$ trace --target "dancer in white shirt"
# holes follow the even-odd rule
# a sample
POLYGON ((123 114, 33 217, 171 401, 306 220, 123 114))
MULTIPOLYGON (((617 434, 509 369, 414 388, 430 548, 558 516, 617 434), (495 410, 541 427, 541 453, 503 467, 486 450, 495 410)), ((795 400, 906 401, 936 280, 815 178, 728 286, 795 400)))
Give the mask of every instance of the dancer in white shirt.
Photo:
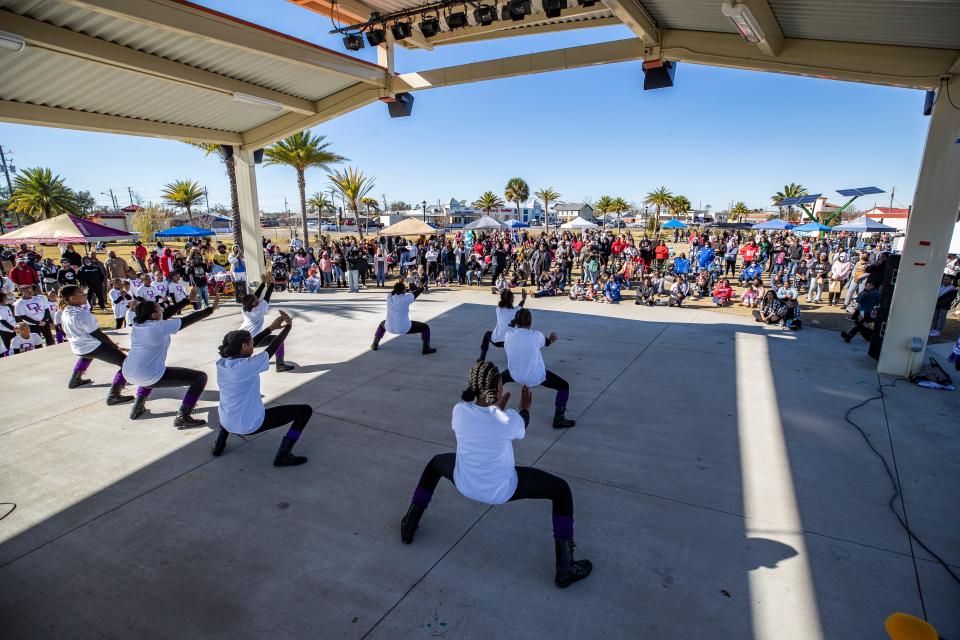
MULTIPOLYGON (((253 336, 259 336, 263 328, 265 316, 269 309, 269 303, 274 287, 271 274, 267 273, 255 293, 243 295, 240 300, 241 304, 241 312, 243 319, 240 329, 248 332, 253 336)), ((285 346, 282 340, 275 351, 275 366, 277 372, 284 372, 292 370, 296 367, 285 362, 285 346)), ((263 346, 269 339, 269 333, 255 341, 254 347, 263 346)))
POLYGON ((572 494, 566 481, 539 469, 515 466, 512 441, 523 438, 529 421, 529 410, 532 400, 530 389, 525 385, 522 389, 519 411, 507 410, 510 393, 504 393, 498 368, 492 362, 477 362, 471 370, 467 388, 462 395, 462 401, 453 408, 452 425, 457 441, 456 453, 438 454, 426 465, 414 493, 407 513, 401 523, 401 539, 404 544, 410 544, 441 477, 453 482, 462 495, 473 500, 493 505, 521 499, 551 499, 556 563, 555 584, 562 589, 588 576, 593 568, 590 560, 574 560, 574 527, 572 494))
MULTIPOLYGON (((514 307, 514 293, 509 289, 504 289, 500 294, 500 301, 495 309, 496 315, 496 324, 494 330, 485 332, 482 340, 480 357, 476 361, 478 362, 485 360, 490 344, 503 348, 506 334, 516 314, 517 308, 514 307)), ((522 309, 528 296, 524 288, 521 293, 521 301, 517 307, 522 309)))
POLYGON ((386 320, 381 322, 376 330, 374 340, 370 348, 374 351, 378 350, 380 341, 387 331, 393 334, 409 334, 420 333, 422 342, 422 354, 430 354, 435 353, 436 349, 430 347, 430 329, 427 324, 417 321, 411 321, 409 317, 409 307, 424 290, 417 288, 412 288, 408 293, 403 280, 395 284, 391 292, 387 297, 387 315, 386 320))

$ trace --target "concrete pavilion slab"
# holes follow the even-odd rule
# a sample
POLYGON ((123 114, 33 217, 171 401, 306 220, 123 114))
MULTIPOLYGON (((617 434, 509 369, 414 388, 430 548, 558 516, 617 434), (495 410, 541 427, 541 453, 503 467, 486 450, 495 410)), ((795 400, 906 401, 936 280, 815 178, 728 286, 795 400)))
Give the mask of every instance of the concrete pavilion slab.
MULTIPOLYGON (((885 505, 890 491, 883 468, 842 418, 847 408, 875 394, 879 378, 863 344, 848 346, 830 332, 812 329, 795 334, 756 325, 741 317, 705 311, 573 303, 564 299, 530 300, 536 329, 559 331, 562 339, 544 352, 547 366, 572 383, 569 414, 580 422, 566 433, 550 429, 553 392, 536 389, 530 431, 516 447, 518 461, 565 476, 576 496, 578 554, 595 562, 594 576, 564 591, 554 588, 548 503, 521 502, 492 508, 463 499, 450 484, 442 482, 412 547, 399 544, 398 524, 423 465, 433 454, 453 450, 449 415, 494 315, 490 293, 433 291, 413 305, 413 318, 430 322, 437 355, 422 357, 417 337, 388 337, 374 354, 368 343, 384 312, 384 292, 366 290, 360 294, 276 295, 273 302, 296 318, 286 350, 297 371, 262 376, 265 401, 312 404, 316 413, 298 448, 312 460, 296 470, 270 466, 280 433, 232 439, 223 458, 210 458, 211 429, 179 431, 171 427, 179 391, 157 390, 149 417, 134 423, 103 401, 112 370, 96 362, 89 371, 97 385, 69 391, 64 387, 73 359, 65 345, 0 361, 5 417, 0 433, 0 499, 18 506, 0 525, 0 612, 5 638, 199 637, 462 638, 618 638, 663 637, 851 638, 880 637, 883 618, 896 609, 921 615, 920 589, 931 621, 948 637, 960 634, 959 588, 929 556, 911 545, 885 505)), ((884 455, 896 459, 911 525, 955 567, 960 563, 955 487, 960 485, 957 395, 899 384, 855 415, 884 455)), ((240 324, 235 305, 230 305, 174 339, 168 362, 212 372, 222 334, 240 324)), ((197 412, 218 425, 213 377, 197 412)), ((505 366, 504 351, 492 347, 489 358, 505 366)))

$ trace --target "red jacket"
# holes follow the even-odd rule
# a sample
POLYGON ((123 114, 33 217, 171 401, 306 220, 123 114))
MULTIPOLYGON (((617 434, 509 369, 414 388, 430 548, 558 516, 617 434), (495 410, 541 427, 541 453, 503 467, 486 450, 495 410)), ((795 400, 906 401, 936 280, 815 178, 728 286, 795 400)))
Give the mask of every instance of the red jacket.
POLYGON ((148 253, 146 247, 141 244, 135 248, 134 252, 136 259, 142 262, 146 261, 148 253))
POLYGON ((756 258, 759 249, 757 246, 750 244, 746 244, 740 249, 740 253, 745 261, 753 262, 756 258))
POLYGON ((657 245, 655 248, 655 258, 659 260, 666 260, 669 256, 669 248, 665 245, 657 245))
POLYGON ((719 298, 730 299, 733 295, 733 290, 731 287, 727 286, 718 285, 713 291, 712 295, 719 298))
POLYGON ((37 272, 32 268, 26 265, 16 265, 10 272, 9 278, 18 286, 39 284, 39 278, 37 272))

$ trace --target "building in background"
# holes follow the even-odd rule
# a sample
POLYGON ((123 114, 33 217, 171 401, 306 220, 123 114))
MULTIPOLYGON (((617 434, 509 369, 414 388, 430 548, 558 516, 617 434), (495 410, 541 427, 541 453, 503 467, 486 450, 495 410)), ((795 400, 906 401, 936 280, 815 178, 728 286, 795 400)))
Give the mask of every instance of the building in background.
POLYGON ((553 209, 557 222, 562 223, 568 222, 578 216, 586 220, 590 221, 594 220, 593 210, 592 206, 586 203, 562 203, 554 206, 553 209))
POLYGON ((884 224, 895 227, 901 232, 906 230, 910 210, 907 208, 896 208, 875 206, 861 214, 884 224))

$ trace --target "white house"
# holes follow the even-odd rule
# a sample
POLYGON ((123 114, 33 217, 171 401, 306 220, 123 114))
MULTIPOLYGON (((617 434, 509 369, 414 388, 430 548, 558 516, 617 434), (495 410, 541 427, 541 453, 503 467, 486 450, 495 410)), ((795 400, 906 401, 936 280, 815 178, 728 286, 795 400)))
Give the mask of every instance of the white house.
POLYGON ((558 221, 562 223, 570 221, 578 216, 589 221, 594 221, 593 209, 591 205, 584 203, 562 203, 554 206, 553 211, 558 221))
POLYGON ((894 208, 877 206, 862 213, 870 218, 887 225, 895 227, 902 232, 906 230, 907 223, 910 209, 906 208, 894 208))

